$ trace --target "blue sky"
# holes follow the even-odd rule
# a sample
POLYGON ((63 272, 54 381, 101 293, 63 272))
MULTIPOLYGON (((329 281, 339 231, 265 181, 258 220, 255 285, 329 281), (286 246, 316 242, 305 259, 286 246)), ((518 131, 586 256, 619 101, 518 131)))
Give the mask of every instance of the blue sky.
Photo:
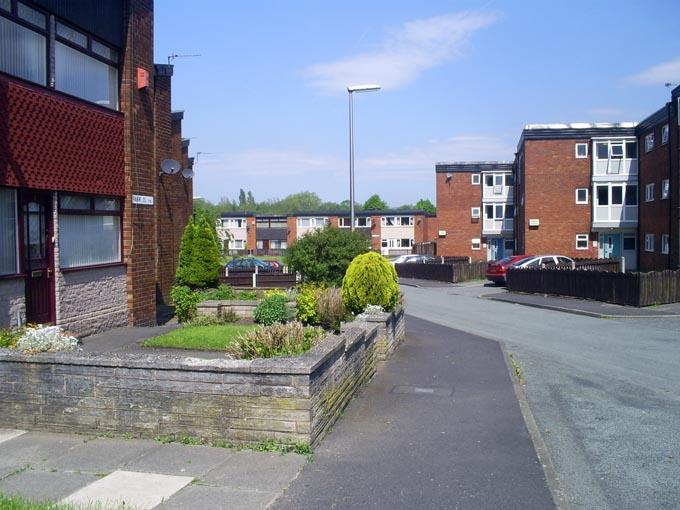
POLYGON ((184 135, 192 138, 191 153, 201 152, 195 164, 194 194, 216 202, 221 197, 237 198, 239 187, 252 191, 258 201, 301 191, 315 191, 325 200, 340 201, 348 198, 348 111, 346 85, 361 83, 381 83, 383 91, 355 95, 356 200, 362 201, 377 192, 393 206, 434 197, 434 164, 438 161, 511 160, 522 128, 527 123, 638 121, 665 104, 670 94, 664 82, 680 83, 680 1, 425 1, 395 0, 370 2, 210 0, 196 1, 160 0, 155 3, 155 58, 164 63, 170 54, 198 54, 202 56, 174 60, 173 108, 185 110, 184 135))

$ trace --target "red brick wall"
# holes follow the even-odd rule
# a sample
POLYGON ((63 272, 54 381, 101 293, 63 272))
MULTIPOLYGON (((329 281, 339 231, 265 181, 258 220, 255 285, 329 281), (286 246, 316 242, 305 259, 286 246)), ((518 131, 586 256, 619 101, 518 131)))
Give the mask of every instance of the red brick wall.
POLYGON ((287 243, 289 247, 297 240, 297 218, 290 215, 287 219, 287 227, 288 231, 287 238, 287 243))
POLYGON ((127 280, 128 294, 128 311, 130 325, 148 326, 156 324, 156 263, 157 235, 154 206, 131 205, 131 194, 155 196, 157 173, 154 156, 153 45, 153 0, 129 0, 128 11, 125 18, 126 48, 121 81, 121 109, 125 114, 125 179, 126 197, 123 234, 125 259, 128 264, 127 280), (138 67, 148 71, 150 78, 150 86, 144 89, 136 89, 136 71, 138 67))
POLYGON ((642 132, 638 140, 640 169, 639 178, 639 222, 640 270, 647 271, 669 269, 670 256, 661 254, 661 235, 670 233, 670 215, 671 199, 662 200, 662 180, 670 178, 670 157, 668 144, 661 145, 661 128, 667 121, 663 121, 652 128, 642 132), (654 132, 655 146, 650 152, 645 152, 645 135, 654 132), (650 183, 654 183, 654 202, 645 202, 645 186, 650 183), (646 252, 645 247, 645 237, 647 233, 654 234, 654 252, 646 252))
POLYGON ((339 217, 337 216, 330 216, 329 219, 330 222, 330 226, 335 228, 339 228, 339 217))
POLYGON ((122 114, 82 101, 68 97, 60 93, 0 75, 0 184, 17 187, 122 196, 125 192, 124 165, 124 120, 122 114))
POLYGON ((446 256, 469 256, 473 260, 486 260, 486 252, 481 246, 479 250, 472 250, 471 239, 477 238, 481 239, 482 226, 481 219, 475 220, 471 219, 471 207, 481 207, 482 195, 482 185, 471 185, 471 172, 454 172, 448 181, 445 173, 436 173, 437 207, 437 216, 438 230, 446 230, 446 237, 437 237, 437 255, 446 256))
POLYGON ((428 240, 428 222, 429 218, 424 215, 414 215, 414 243, 420 243, 424 242, 428 240))
POLYGON ((246 216, 247 232, 247 242, 246 242, 248 250, 255 250, 257 246, 257 237, 256 233, 257 231, 256 224, 256 220, 254 216, 246 216))
POLYGON ((671 177, 671 210, 675 212, 671 216, 670 250, 671 264, 671 268, 680 268, 680 128, 678 124, 677 98, 673 98, 674 106, 671 110, 669 122, 670 134, 670 143, 671 161, 670 166, 672 174, 671 177))
POLYGON ((523 189, 525 201, 524 210, 515 228, 523 228, 524 252, 528 254, 555 253, 575 257, 597 257, 598 250, 592 246, 592 241, 597 239, 597 234, 591 233, 591 215, 592 197, 589 192, 589 205, 577 205, 575 199, 575 191, 578 187, 591 189, 591 158, 575 159, 575 143, 589 143, 588 139, 582 140, 571 140, 525 140, 524 147, 523 189), (576 234, 590 234, 589 250, 576 250, 576 234), (537 219, 541 222, 538 228, 530 228, 528 224, 530 219, 537 219))
POLYGON ((375 251, 380 252, 381 248, 381 216, 371 216, 371 228, 370 232, 371 238, 371 248, 375 251))

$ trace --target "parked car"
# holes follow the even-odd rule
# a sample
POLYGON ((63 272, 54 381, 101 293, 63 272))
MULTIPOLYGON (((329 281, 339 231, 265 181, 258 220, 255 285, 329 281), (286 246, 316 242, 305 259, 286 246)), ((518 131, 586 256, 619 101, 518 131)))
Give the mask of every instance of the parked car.
POLYGON ((270 271, 274 271, 276 270, 271 264, 256 257, 238 257, 240 258, 235 258, 229 262, 226 266, 229 271, 254 271, 257 266, 258 272, 261 271, 265 272, 270 271))
POLYGON ((283 265, 280 261, 276 260, 271 260, 267 261, 264 261, 267 263, 273 268, 277 270, 282 268, 284 266, 283 265))
POLYGON ((402 255, 398 256, 390 261, 393 264, 406 263, 410 261, 410 259, 416 258, 420 257, 420 255, 414 254, 409 254, 405 255, 402 255))
POLYGON ((511 267, 516 268, 532 268, 562 266, 568 266, 573 267, 574 261, 569 257, 558 255, 541 255, 527 258, 516 263, 511 267))
POLYGON ((486 275, 487 279, 497 284, 505 284, 507 269, 515 264, 519 263, 526 259, 534 257, 531 255, 514 255, 512 256, 508 256, 497 260, 491 261, 487 264, 486 275))
POLYGON ((421 264, 426 263, 441 263, 441 258, 436 256, 428 255, 411 255, 410 258, 405 261, 405 263, 417 263, 421 264))

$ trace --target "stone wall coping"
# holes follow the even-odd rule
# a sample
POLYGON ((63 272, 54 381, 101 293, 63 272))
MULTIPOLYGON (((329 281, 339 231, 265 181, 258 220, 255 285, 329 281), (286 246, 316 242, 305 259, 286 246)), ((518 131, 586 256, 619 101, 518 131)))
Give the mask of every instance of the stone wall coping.
POLYGON ((196 306, 207 306, 216 307, 220 305, 248 305, 255 306, 261 302, 261 298, 256 300, 208 300, 202 301, 196 306))
POLYGON ((0 348, 0 362, 10 362, 67 365, 83 365, 99 367, 186 371, 291 375, 309 375, 313 373, 339 351, 346 351, 356 344, 370 338, 377 326, 366 324, 359 324, 348 328, 338 335, 330 334, 310 350, 299 356, 249 360, 240 360, 224 358, 208 359, 161 354, 115 353, 87 353, 80 351, 53 353, 26 354, 13 350, 0 348))

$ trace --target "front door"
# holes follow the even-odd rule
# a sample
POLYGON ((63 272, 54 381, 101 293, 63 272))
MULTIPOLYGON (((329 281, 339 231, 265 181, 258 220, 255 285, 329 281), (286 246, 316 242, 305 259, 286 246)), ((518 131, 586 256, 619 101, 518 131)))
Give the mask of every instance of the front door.
POLYGON ((503 258, 504 254, 504 244, 502 238, 490 238, 487 245, 487 256, 488 260, 497 260, 503 258))
POLYGON ((606 259, 617 258, 621 258, 621 239, 620 234, 602 234, 602 258, 606 259))
POLYGON ((28 323, 42 324, 55 322, 54 264, 53 247, 52 198, 50 194, 28 192, 23 194, 22 198, 23 230, 23 248, 24 264, 26 275, 26 311, 28 323))

